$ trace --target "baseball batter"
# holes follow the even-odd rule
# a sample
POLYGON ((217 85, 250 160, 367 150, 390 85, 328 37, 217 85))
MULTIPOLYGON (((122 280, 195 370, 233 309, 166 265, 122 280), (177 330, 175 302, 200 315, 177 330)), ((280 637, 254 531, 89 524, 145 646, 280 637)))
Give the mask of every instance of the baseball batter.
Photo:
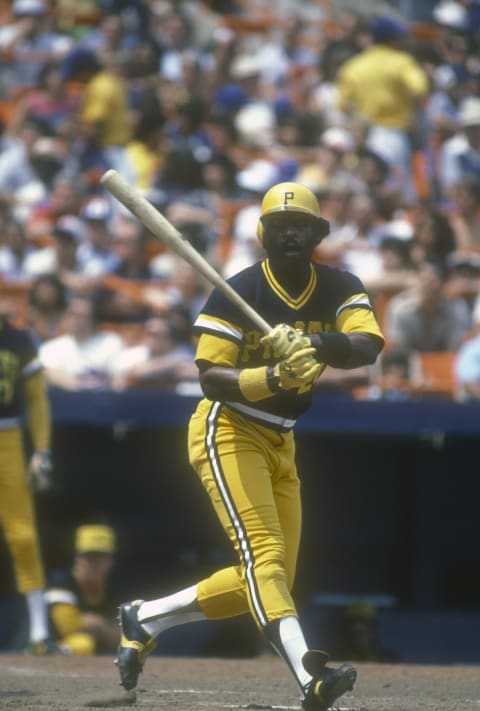
POLYGON ((10 324, 4 317, 0 317, 0 520, 6 541, 12 556, 17 587, 18 591, 25 595, 29 617, 29 652, 36 654, 58 653, 58 649, 50 638, 47 611, 43 596, 45 581, 44 572, 36 526, 32 489, 40 491, 48 488, 50 484, 51 463, 50 456, 50 413, 42 372, 42 366, 29 333, 10 324), (33 451, 27 472, 22 434, 22 415, 25 410, 33 451))
POLYGON ((196 620, 225 618, 249 612, 276 652, 284 659, 296 681, 304 710, 326 710, 340 695, 353 688, 357 672, 349 662, 337 668, 327 667, 327 653, 308 649, 291 592, 294 581, 301 527, 300 483, 295 464, 294 426, 297 418, 311 406, 313 384, 327 365, 339 368, 352 368, 374 363, 385 343, 365 289, 358 277, 312 261, 313 249, 329 231, 329 223, 322 218, 314 193, 297 183, 280 183, 264 194, 257 232, 266 252, 266 258, 233 276, 228 282, 268 323, 276 324, 265 337, 215 288, 194 324, 200 336, 195 358, 204 395, 189 423, 189 459, 201 480, 216 513, 237 554, 239 564, 218 571, 189 588, 158 600, 126 602, 119 607, 122 636, 116 659, 124 688, 134 688, 147 654, 154 648, 156 636, 170 627, 196 620))

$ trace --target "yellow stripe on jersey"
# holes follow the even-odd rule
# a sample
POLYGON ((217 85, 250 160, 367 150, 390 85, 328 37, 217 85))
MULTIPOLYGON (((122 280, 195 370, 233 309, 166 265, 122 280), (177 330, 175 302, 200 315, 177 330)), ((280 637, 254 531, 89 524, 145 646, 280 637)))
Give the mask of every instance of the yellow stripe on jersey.
POLYGON ((268 259, 267 259, 262 262, 262 268, 269 285, 279 298, 285 302, 289 307, 295 310, 298 310, 306 304, 312 295, 317 285, 317 276, 313 264, 310 265, 310 279, 305 289, 297 298, 293 298, 281 285, 276 279, 271 270, 268 259))
POLYGON ((196 319, 194 326, 204 329, 223 337, 232 338, 240 342, 243 338, 243 332, 241 328, 233 325, 227 321, 202 313, 196 319))
POLYGON ((202 360, 210 362, 220 366, 229 367, 236 367, 239 353, 239 345, 225 338, 206 333, 202 333, 198 342, 195 360, 197 362, 202 360))

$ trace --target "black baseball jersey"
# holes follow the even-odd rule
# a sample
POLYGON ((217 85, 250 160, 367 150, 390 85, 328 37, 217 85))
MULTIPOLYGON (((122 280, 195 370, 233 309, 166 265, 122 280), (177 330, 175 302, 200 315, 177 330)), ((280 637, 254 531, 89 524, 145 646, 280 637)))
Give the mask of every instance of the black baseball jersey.
MULTIPOLYGON (((271 325, 285 323, 301 330, 306 334, 325 332, 365 332, 383 338, 364 285, 354 274, 311 262, 309 281, 303 292, 294 297, 277 281, 271 269, 267 258, 236 274, 228 280, 232 287, 271 325)), ((270 345, 261 343, 262 332, 219 290, 214 288, 194 325, 195 332, 201 335, 197 348, 196 361, 200 368, 206 363, 238 368, 253 368, 264 365, 272 365, 278 361, 270 345)), ((246 400, 235 407, 251 417, 263 412, 292 421, 311 406, 312 387, 303 390, 282 391, 264 400, 255 402, 255 408, 246 400)))
POLYGON ((118 602, 115 598, 114 592, 109 588, 106 589, 103 597, 95 602, 88 600, 78 583, 71 570, 66 569, 56 569, 50 573, 48 583, 48 588, 45 594, 46 600, 49 606, 57 604, 68 604, 77 607, 81 613, 97 613, 109 619, 114 618, 118 602))
POLYGON ((30 332, 24 329, 18 329, 12 326, 8 321, 0 320, 0 426, 19 421, 22 411, 22 380, 42 369, 42 365, 38 357, 38 352, 30 332))

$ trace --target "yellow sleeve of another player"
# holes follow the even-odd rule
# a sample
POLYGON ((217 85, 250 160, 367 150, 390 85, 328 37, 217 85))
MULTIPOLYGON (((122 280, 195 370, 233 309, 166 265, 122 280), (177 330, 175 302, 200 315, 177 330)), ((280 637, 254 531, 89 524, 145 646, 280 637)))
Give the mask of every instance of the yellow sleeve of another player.
POLYGON ((48 449, 50 446, 51 424, 50 417, 50 408, 44 378, 42 372, 38 372, 25 379, 24 384, 28 427, 31 435, 34 449, 48 449))
POLYGON ((236 367, 240 348, 238 344, 230 340, 210 334, 204 333, 200 336, 197 346, 196 354, 195 358, 196 362, 203 361, 207 361, 219 366, 228 367, 236 367))

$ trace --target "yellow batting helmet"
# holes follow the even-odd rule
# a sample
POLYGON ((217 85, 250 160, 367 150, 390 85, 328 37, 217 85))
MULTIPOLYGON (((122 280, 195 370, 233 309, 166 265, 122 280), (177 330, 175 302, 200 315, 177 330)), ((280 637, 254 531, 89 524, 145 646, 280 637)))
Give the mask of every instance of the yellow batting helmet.
POLYGON ((264 228, 262 223, 262 219, 267 216, 275 213, 288 212, 302 213, 314 219, 316 223, 318 242, 329 233, 329 222, 320 216, 320 211, 317 199, 312 191, 305 186, 298 183, 290 182, 284 182, 275 185, 267 191, 262 201, 261 210, 261 215, 257 225, 257 235, 260 241, 263 243, 264 228))

